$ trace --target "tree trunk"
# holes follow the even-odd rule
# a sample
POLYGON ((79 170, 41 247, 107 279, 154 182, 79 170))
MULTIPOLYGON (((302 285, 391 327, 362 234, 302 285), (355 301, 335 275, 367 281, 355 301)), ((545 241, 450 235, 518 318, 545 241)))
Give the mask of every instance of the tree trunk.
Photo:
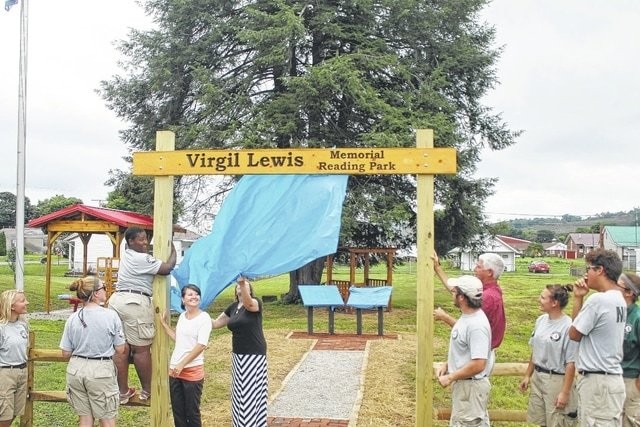
POLYGON ((283 298, 282 302, 285 304, 291 304, 298 303, 300 299, 298 288, 298 284, 320 284, 324 267, 325 258, 324 256, 315 260, 296 270, 290 272, 290 288, 288 293, 283 298))

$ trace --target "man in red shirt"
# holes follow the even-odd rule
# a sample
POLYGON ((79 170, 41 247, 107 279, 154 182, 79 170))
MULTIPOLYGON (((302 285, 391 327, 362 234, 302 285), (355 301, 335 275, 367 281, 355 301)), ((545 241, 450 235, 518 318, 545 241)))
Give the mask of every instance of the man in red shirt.
MULTIPOLYGON (((491 347, 493 351, 500 346, 504 337, 506 326, 506 321, 502 291, 497 281, 504 270, 504 263, 501 257, 494 253, 485 253, 479 256, 474 269, 474 275, 483 283, 482 308, 488 319, 491 329, 491 347)), ((449 279, 440 264, 436 253, 433 258, 435 272, 445 286, 447 290, 451 291, 452 287, 448 283, 449 279)), ((450 326, 454 325, 457 319, 445 312, 442 308, 439 307, 433 311, 435 319, 443 321, 450 326)))

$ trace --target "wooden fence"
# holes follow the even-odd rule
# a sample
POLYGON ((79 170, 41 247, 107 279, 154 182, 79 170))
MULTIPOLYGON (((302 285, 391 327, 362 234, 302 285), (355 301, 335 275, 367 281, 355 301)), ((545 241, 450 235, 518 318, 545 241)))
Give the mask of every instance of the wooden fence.
MULTIPOLYGON (((63 390, 48 391, 36 390, 34 388, 35 362, 67 362, 67 358, 63 357, 61 349, 41 349, 35 348, 35 335, 32 330, 29 334, 29 341, 27 371, 28 377, 27 381, 28 395, 24 413, 20 420, 20 427, 33 427, 33 412, 34 402, 38 401, 55 402, 67 402, 66 397, 66 392, 63 390)), ((133 396, 125 406, 150 406, 148 401, 140 401, 137 396, 133 396)))
MULTIPOLYGON (((526 363, 496 363, 491 374, 492 377, 499 376, 517 376, 521 377, 525 374, 528 364, 526 363)), ((491 421, 522 422, 526 422, 526 410, 514 410, 494 409, 489 411, 489 417, 491 421)), ((451 408, 436 408, 435 413, 438 420, 446 420, 450 419, 451 412, 451 408)), ((434 362, 433 367, 434 378, 436 378, 436 372, 441 363, 437 362, 434 362)))

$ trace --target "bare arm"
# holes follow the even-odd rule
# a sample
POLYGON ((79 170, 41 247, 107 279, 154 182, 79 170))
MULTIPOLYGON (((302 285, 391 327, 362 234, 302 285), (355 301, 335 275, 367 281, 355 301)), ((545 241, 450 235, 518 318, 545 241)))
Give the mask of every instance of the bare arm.
POLYGON ((165 310, 160 317, 160 322, 162 325, 167 335, 175 342, 176 336, 175 330, 171 328, 169 324, 167 323, 168 315, 167 311, 165 310))
MULTIPOLYGON (((572 319, 575 319, 578 315, 583 305, 584 298, 589 291, 586 281, 583 278, 575 282, 573 290, 574 296, 573 300, 572 315, 572 319)), ((569 330, 569 336, 571 340, 576 341, 581 341, 583 334, 578 331, 574 326, 571 326, 569 330)))
POLYGON ((200 354, 206 349, 206 346, 201 344, 196 344, 190 352, 180 360, 176 366, 171 370, 170 375, 171 376, 175 377, 179 375, 186 365, 192 361, 200 354))
POLYGON ((157 274, 160 275, 169 275, 170 273, 174 268, 176 264, 177 256, 174 244, 172 243, 171 249, 171 253, 167 261, 162 263, 159 269, 157 274))
POLYGON ((229 319, 229 318, 223 311, 216 319, 212 321, 212 328, 214 329, 218 329, 228 325, 229 319))
POLYGON ((568 403, 571 390, 575 375, 575 362, 568 362, 565 367, 565 373, 562 388, 556 397, 554 402, 556 407, 560 408, 564 408, 568 403))
POLYGON ((435 320, 436 320, 442 321, 451 327, 455 326, 454 325, 457 321, 457 319, 446 312, 441 308, 439 307, 434 310, 434 316, 435 320))
POLYGON ((447 387, 449 385, 453 382, 459 380, 468 379, 481 372, 485 369, 487 361, 486 359, 473 359, 461 368, 449 374, 439 376, 438 380, 443 387, 447 387))
POLYGON ((114 347, 115 353, 119 355, 123 355, 125 352, 125 348, 126 348, 125 344, 123 344, 114 347))
POLYGON ((250 289, 250 283, 246 278, 240 277, 238 281, 240 292, 240 299, 243 305, 247 311, 255 312, 259 312, 259 305, 257 300, 251 296, 250 289))
POLYGON ((67 361, 72 356, 72 352, 70 351, 68 351, 62 350, 62 355, 67 361))
POLYGON ((448 280, 448 276, 447 275, 442 268, 437 253, 433 254, 432 258, 434 262, 434 270, 436 274, 439 278, 440 280, 447 290, 451 290, 450 289, 447 284, 448 280))
POLYGON ((519 389, 524 393, 527 389, 529 385, 530 379, 533 373, 534 369, 534 364, 532 360, 532 356, 531 356, 524 376, 522 380, 519 385, 519 389))

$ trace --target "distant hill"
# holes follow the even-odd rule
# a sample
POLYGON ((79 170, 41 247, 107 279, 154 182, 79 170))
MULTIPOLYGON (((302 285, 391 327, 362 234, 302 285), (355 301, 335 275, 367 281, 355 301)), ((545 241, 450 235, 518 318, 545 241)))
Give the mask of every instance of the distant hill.
MULTIPOLYGON (((560 217, 515 219, 500 222, 508 224, 512 228, 518 230, 548 230, 552 231, 556 234, 564 234, 576 231, 577 228, 591 227, 595 225, 614 225, 627 226, 640 225, 636 223, 636 211, 633 210, 628 212, 604 213, 588 217, 583 217, 567 214, 560 217)), ((640 211, 637 218, 640 219, 640 211)))

